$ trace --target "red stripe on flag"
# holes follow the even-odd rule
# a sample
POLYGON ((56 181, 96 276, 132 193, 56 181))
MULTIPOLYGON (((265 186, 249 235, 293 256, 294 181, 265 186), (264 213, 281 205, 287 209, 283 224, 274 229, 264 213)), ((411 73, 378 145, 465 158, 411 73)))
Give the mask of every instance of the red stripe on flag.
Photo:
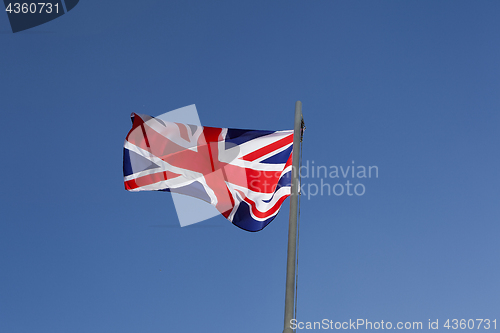
POLYGON ((283 171, 266 171, 250 169, 228 164, 223 168, 225 175, 225 180, 230 183, 247 188, 253 192, 266 193, 273 193, 276 189, 279 180, 282 175, 283 171))
POLYGON ((293 143, 293 134, 291 134, 275 142, 257 150, 250 153, 242 157, 243 160, 249 161, 253 161, 272 152, 285 146, 289 144, 293 143))

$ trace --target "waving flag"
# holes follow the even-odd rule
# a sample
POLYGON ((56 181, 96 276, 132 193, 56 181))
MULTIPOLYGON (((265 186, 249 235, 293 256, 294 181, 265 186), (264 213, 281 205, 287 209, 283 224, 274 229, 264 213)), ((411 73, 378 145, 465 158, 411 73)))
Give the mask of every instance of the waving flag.
POLYGON ((293 131, 265 131, 207 127, 169 122, 145 115, 132 114, 133 126, 126 138, 124 149, 124 179, 126 191, 169 191, 191 196, 206 201, 216 208, 221 214, 235 225, 247 231, 259 231, 272 221, 278 213, 282 203, 290 194, 293 139, 293 131))

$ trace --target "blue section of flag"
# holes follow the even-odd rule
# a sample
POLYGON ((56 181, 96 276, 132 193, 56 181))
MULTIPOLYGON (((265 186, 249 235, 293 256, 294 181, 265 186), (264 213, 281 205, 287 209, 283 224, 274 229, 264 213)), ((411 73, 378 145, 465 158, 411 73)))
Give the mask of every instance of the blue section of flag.
POLYGON ((286 163, 289 157, 292 152, 293 148, 293 146, 290 146, 290 147, 281 152, 266 159, 260 162, 261 163, 274 164, 286 163))
POLYGON ((232 148, 227 143, 231 143, 235 145, 239 145, 254 139, 260 137, 274 133, 274 131, 247 130, 239 129, 228 129, 225 140, 226 144, 226 149, 232 148))
POLYGON ((138 172, 139 172, 160 167, 158 165, 143 157, 134 152, 124 148, 124 152, 123 167, 124 176, 128 176, 138 172))
POLYGON ((242 201, 234 215, 232 223, 236 226, 242 229, 247 231, 254 232, 259 231, 266 227, 276 216, 276 215, 269 218, 263 221, 259 221, 252 218, 250 211, 250 207, 248 203, 244 201, 242 201))

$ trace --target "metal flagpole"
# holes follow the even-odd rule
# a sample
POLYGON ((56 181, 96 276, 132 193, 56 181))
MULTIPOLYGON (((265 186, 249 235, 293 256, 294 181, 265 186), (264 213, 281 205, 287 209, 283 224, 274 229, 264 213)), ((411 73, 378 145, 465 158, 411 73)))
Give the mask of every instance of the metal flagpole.
POLYGON ((292 169, 290 205, 287 261, 286 284, 285 306, 284 325, 283 333, 293 333, 294 331, 290 327, 291 320, 293 320, 295 303, 294 299, 295 289, 296 258, 297 228, 297 219, 299 184, 298 182, 300 149, 302 122, 302 103, 297 100, 295 107, 294 140, 293 138, 292 169))

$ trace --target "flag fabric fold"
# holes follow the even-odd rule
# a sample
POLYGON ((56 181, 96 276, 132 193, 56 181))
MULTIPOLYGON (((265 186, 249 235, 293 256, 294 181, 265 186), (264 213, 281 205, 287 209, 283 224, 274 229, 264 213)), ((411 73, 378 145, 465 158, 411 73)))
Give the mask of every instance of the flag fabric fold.
POLYGON ((291 194, 291 171, 293 143, 293 130, 279 131, 270 131, 218 128, 168 122, 152 117, 133 113, 132 118, 132 127, 125 140, 123 166, 125 189, 129 191, 168 191, 194 197, 206 201, 215 207, 221 214, 235 225, 247 231, 259 231, 269 224, 278 213, 283 201, 291 194))

